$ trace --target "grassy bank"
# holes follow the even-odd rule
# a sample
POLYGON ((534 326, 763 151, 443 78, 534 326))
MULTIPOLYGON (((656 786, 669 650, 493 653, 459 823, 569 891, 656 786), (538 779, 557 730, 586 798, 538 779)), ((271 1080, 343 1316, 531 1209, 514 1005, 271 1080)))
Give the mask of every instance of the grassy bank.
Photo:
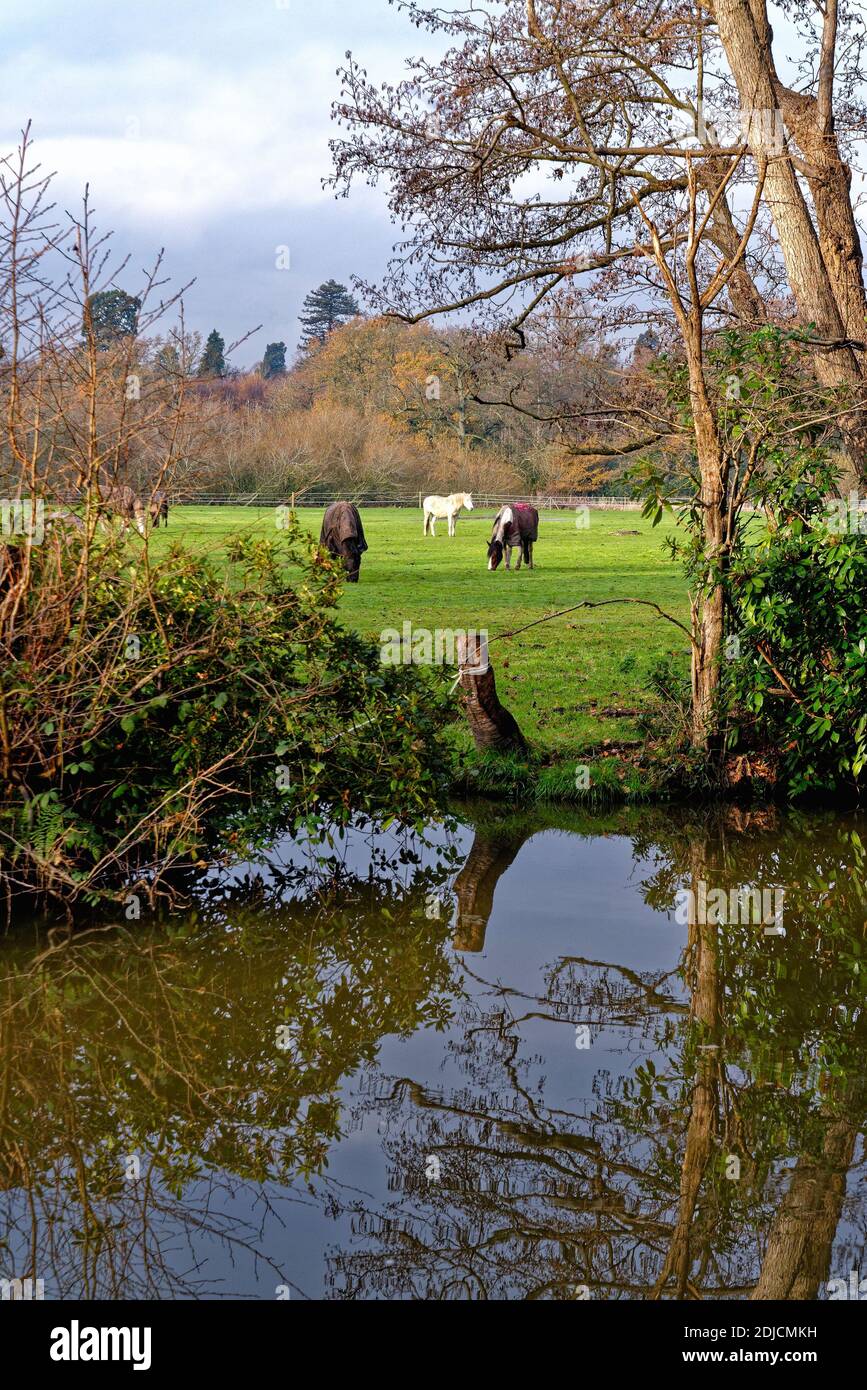
MULTIPOLYGON (((363 518, 369 545, 358 586, 347 586, 340 601, 346 624, 377 639, 384 628, 468 628, 487 628, 500 699, 514 714, 536 754, 530 773, 519 761, 484 760, 476 775, 479 790, 541 790, 545 795, 575 797, 575 762, 592 761, 608 741, 617 745, 639 737, 636 713, 648 704, 647 681, 653 666, 672 652, 680 653, 686 671, 686 642, 676 628, 642 607, 615 606, 575 613, 499 643, 496 635, 586 599, 637 598, 653 601, 683 622, 689 617, 683 578, 663 549, 670 521, 654 529, 635 512, 592 511, 589 528, 577 529, 573 512, 542 513, 534 570, 487 572, 485 554, 494 508, 461 514, 454 539, 440 522, 436 538, 423 537, 420 511, 399 509, 364 509, 363 518)), ((160 549, 174 536, 217 554, 229 534, 250 530, 272 535, 275 527, 274 511, 235 507, 180 507, 173 510, 169 526, 154 543, 160 549)), ((642 774, 614 767, 592 770, 596 796, 642 791, 642 774)), ((300 509, 301 524, 318 536, 322 509, 300 509)), ((459 723, 454 734, 458 748, 470 750, 469 734, 459 723)))

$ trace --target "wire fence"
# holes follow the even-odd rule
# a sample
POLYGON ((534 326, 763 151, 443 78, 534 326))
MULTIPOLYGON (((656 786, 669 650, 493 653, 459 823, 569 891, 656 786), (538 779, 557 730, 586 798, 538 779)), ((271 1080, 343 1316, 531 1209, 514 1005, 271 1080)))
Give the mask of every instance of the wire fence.
MULTIPOLYGON (((338 500, 350 500, 360 507, 421 508, 426 493, 420 492, 409 495, 362 493, 301 493, 275 494, 253 493, 220 494, 190 491, 171 495, 170 500, 173 505, 218 506, 239 506, 264 509, 285 506, 293 508, 322 508, 338 500)), ((506 504, 528 503, 542 510, 575 510, 581 508, 608 510, 640 510, 643 503, 631 497, 585 494, 500 494, 475 491, 472 495, 475 508, 499 507, 506 504)))

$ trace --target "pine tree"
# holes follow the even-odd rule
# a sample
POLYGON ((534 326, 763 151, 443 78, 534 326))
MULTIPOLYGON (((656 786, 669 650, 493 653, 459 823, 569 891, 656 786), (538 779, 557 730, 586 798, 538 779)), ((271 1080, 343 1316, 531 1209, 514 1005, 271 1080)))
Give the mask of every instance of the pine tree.
POLYGON ((301 350, 306 350, 323 340, 333 329, 360 313, 358 302, 348 291, 346 286, 330 279, 308 294, 304 301, 304 311, 299 317, 304 330, 299 346, 301 350))
POLYGON ((261 368, 262 376, 267 380, 286 373, 286 343, 282 342, 269 343, 266 347, 261 368))
POLYGON ((224 354, 225 343, 223 338, 215 328, 208 336, 198 370, 199 377, 220 378, 225 377, 227 369, 224 354))
POLYGON ((141 307, 141 300, 119 289, 94 293, 88 299, 85 326, 89 315, 96 344, 99 348, 106 348, 126 337, 135 335, 138 330, 138 317, 141 307))

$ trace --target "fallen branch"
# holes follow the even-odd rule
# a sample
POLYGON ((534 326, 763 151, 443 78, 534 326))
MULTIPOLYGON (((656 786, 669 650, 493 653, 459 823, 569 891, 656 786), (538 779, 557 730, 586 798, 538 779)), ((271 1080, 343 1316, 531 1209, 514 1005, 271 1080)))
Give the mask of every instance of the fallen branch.
POLYGON ((591 609, 618 604, 646 606, 653 608, 657 614, 677 627, 687 636, 693 650, 697 650, 697 644, 690 630, 681 622, 666 612, 657 604, 651 601, 632 598, 621 598, 597 601, 586 600, 554 613, 532 621, 516 629, 496 634, 489 639, 489 643, 517 635, 533 627, 582 609, 591 609))

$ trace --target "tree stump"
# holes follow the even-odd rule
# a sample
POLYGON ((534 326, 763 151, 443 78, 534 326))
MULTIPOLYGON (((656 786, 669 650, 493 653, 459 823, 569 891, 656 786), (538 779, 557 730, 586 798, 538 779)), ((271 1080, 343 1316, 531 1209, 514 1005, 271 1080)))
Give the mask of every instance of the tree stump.
POLYGON ((462 691, 464 708, 476 746, 479 750, 494 749, 525 750, 527 744, 513 715, 502 706, 497 695, 493 669, 488 659, 487 644, 478 634, 471 631, 458 639, 459 678, 462 691))

